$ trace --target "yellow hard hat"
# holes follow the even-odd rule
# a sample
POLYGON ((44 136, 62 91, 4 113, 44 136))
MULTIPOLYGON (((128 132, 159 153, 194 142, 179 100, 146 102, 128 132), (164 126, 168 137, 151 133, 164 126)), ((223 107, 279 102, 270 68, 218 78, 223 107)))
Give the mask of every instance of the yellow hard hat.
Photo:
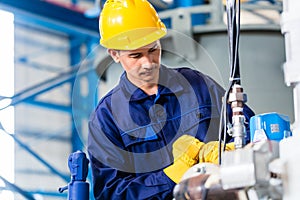
POLYGON ((100 40, 100 44, 105 47, 110 49, 123 50, 133 50, 149 44, 161 38, 166 35, 167 31, 165 25, 160 19, 157 13, 153 7, 148 1, 144 0, 107 0, 104 6, 99 19, 99 27, 101 39, 100 40))

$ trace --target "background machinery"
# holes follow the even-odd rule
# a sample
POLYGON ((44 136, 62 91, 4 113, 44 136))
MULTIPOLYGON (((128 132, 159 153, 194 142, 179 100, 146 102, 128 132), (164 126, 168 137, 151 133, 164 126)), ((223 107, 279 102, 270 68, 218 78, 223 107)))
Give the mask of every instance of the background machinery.
POLYGON ((275 113, 265 113, 252 117, 250 122, 252 143, 232 151, 222 153, 222 161, 219 168, 206 163, 198 164, 188 171, 182 182, 177 185, 174 190, 174 195, 175 199, 255 199, 275 199, 294 200, 300 197, 299 182, 300 175, 299 171, 300 163, 298 159, 300 155, 299 116, 299 100, 300 96, 299 89, 299 84, 300 78, 299 73, 300 59, 295 56, 300 54, 299 43, 300 45, 300 17, 297 12, 300 8, 300 2, 296 1, 286 0, 283 3, 283 10, 281 24, 282 33, 285 37, 286 57, 287 59, 284 65, 284 71, 285 81, 287 85, 293 87, 294 93, 295 121, 291 133, 290 126, 290 122, 287 116, 275 113))

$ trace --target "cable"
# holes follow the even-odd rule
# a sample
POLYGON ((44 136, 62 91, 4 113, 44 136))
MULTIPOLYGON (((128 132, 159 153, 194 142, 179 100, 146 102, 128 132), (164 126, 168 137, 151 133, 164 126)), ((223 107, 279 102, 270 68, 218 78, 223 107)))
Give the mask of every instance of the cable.
POLYGON ((231 89, 234 84, 240 84, 239 56, 238 53, 240 29, 240 0, 227 0, 226 4, 227 20, 227 28, 229 40, 229 63, 231 71, 230 72, 229 83, 224 95, 222 102, 220 117, 219 132, 219 163, 221 166, 221 155, 223 151, 225 151, 226 146, 227 134, 227 126, 228 122, 227 109, 227 103, 229 95, 231 89), (223 132, 223 141, 221 138, 223 132), (222 142, 224 145, 222 150, 222 142))

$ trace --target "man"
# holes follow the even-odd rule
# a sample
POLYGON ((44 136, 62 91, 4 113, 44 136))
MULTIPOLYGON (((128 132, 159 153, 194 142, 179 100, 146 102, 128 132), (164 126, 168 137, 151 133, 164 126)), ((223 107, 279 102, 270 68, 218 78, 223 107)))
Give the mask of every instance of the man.
MULTIPOLYGON (((186 68, 169 69, 161 64, 161 49, 160 38, 166 35, 167 30, 154 9, 146 0, 120 0, 118 1, 106 1, 100 17, 99 26, 100 24, 101 45, 107 48, 114 61, 122 65, 124 71, 117 86, 101 99, 95 111, 91 116, 89 125, 88 149, 93 175, 93 189, 95 199, 171 199, 174 186, 178 183, 185 172, 199 161, 199 153, 207 141, 218 140, 218 134, 220 115, 222 105, 221 101, 224 91, 215 81, 200 72, 186 68)), ((246 105, 244 111, 247 121, 254 114, 246 105)), ((229 116, 231 116, 231 111, 228 106, 229 116)))

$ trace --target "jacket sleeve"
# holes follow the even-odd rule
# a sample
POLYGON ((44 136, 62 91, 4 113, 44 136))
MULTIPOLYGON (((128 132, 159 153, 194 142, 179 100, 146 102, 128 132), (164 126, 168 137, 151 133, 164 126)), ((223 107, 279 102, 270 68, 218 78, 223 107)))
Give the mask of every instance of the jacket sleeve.
MULTIPOLYGON (((91 164, 93 181, 93 189, 95 200, 106 199, 122 200, 127 199, 172 199, 173 190, 175 183, 166 176, 162 170, 158 170, 153 172, 140 173, 138 174, 134 172, 134 166, 132 163, 132 154, 122 150, 122 141, 117 137, 112 138, 110 134, 103 134, 103 125, 100 125, 96 114, 94 114, 89 123, 88 152, 91 164)), ((112 123, 107 125, 113 130, 112 123)))
POLYGON ((120 171, 104 165, 101 163, 91 155, 90 156, 91 164, 93 176, 93 190, 95 199, 99 200, 102 199, 112 199, 116 200, 133 199, 172 199, 173 188, 175 185, 163 172, 162 170, 159 171, 140 174, 136 174, 124 172, 120 171))

